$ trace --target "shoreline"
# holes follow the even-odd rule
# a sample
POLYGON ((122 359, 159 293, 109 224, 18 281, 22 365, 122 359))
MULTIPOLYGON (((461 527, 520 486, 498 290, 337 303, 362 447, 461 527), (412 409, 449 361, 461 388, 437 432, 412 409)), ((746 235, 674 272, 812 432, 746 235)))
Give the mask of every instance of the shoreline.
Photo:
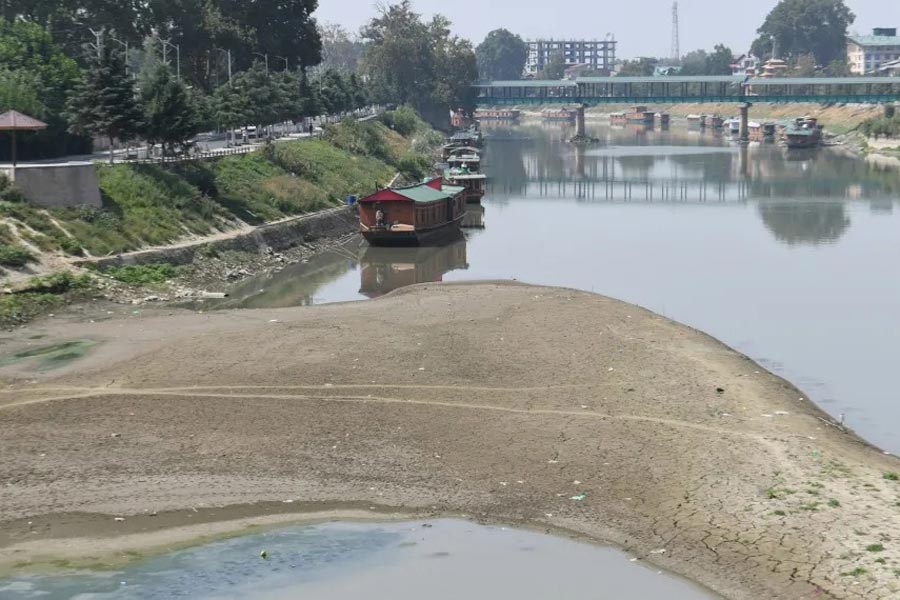
MULTIPOLYGON (((585 292, 512 283, 472 282, 408 287, 376 300, 291 309, 262 309, 199 315, 155 312, 105 323, 99 333, 116 331, 86 357, 51 373, 32 373, 23 365, 2 369, 6 376, 39 383, 13 384, 0 392, 0 448, 9 459, 0 468, 0 522, 18 538, 0 538, 0 557, 29 539, 79 539, 79 528, 117 534, 132 527, 158 529, 183 526, 207 511, 221 521, 238 512, 338 506, 427 517, 447 516, 547 530, 621 549, 643 559, 662 547, 651 563, 731 598, 861 597, 856 591, 893 593, 900 582, 861 548, 845 558, 839 551, 900 527, 900 484, 880 477, 900 464, 849 432, 842 432, 800 390, 709 336, 634 306, 585 292), (196 371, 197 359, 214 349, 217 362, 196 371), (254 370, 228 368, 231 360, 252 361, 254 370), (117 461, 113 473, 95 470, 108 459, 117 461), (28 520, 42 525, 44 533, 28 534, 28 520), (408 323, 400 316, 415 305, 417 318, 408 323), (867 575, 841 576, 858 565, 867 575), (567 499, 576 491, 586 494, 583 503, 567 499), (73 518, 73 508, 96 514, 73 518)), ((52 323, 57 338, 84 335, 84 322, 52 323)), ((891 537, 877 558, 900 558, 891 537)))

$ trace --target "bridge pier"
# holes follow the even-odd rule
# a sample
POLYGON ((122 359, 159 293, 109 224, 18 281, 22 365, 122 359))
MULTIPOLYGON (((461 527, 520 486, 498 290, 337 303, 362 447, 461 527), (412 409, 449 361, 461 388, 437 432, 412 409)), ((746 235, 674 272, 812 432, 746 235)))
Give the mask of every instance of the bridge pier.
POLYGON ((740 105, 740 123, 739 138, 741 142, 749 142, 749 111, 751 104, 749 103, 744 103, 740 105))
POLYGON ((582 139, 586 138, 585 113, 585 105, 581 104, 576 110, 576 126, 575 139, 582 139))

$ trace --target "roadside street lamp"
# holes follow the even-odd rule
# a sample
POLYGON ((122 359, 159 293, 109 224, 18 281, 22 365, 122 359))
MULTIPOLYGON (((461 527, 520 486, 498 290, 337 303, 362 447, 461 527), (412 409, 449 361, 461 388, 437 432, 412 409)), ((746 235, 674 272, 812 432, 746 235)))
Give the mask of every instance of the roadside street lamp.
POLYGON ((286 57, 278 56, 274 57, 284 61, 285 66, 284 70, 286 73, 289 69, 289 59, 286 57))
POLYGON ((266 52, 265 54, 257 52, 254 52, 253 54, 260 57, 264 58, 264 62, 267 76, 269 72, 268 59, 268 55, 266 52))
POLYGON ((167 64, 167 49, 170 45, 172 47, 176 50, 176 76, 180 81, 180 45, 176 44, 172 44, 168 39, 164 40, 161 39, 162 46, 163 50, 163 62, 167 64))

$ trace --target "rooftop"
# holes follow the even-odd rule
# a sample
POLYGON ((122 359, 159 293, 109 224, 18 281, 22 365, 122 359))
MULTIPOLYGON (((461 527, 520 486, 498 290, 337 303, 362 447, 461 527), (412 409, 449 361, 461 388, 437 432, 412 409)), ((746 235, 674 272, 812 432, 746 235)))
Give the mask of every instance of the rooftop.
POLYGON ((862 46, 900 46, 900 36, 877 36, 873 35, 855 36, 852 35, 847 38, 852 42, 862 46))

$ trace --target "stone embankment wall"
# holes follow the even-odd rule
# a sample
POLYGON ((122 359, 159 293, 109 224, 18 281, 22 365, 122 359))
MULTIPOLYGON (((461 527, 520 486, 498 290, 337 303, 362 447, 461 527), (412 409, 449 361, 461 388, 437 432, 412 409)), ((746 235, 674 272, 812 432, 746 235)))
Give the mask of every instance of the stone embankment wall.
MULTIPOLYGON (((35 164, 17 166, 15 170, 15 184, 31 204, 42 207, 63 207, 85 205, 98 207, 102 205, 95 166, 90 162, 83 163, 35 164)), ((11 179, 12 171, 11 167, 5 167, 0 171, 11 179)))
POLYGON ((114 256, 77 261, 77 266, 92 266, 102 269, 115 266, 148 264, 153 263, 190 264, 198 252, 217 252, 232 251, 263 252, 267 251, 280 252, 301 244, 323 239, 342 237, 358 230, 357 214, 354 208, 341 207, 321 211, 287 220, 259 226, 249 231, 225 238, 188 244, 133 252, 114 256))

